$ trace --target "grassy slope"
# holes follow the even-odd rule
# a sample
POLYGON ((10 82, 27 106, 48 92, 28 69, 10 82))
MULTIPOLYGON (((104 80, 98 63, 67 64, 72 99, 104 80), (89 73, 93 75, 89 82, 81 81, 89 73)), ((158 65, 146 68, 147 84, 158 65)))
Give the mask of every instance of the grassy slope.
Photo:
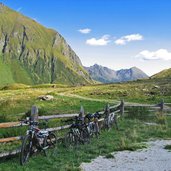
POLYGON ((163 78, 171 78, 171 68, 169 69, 167 69, 160 72, 152 76, 152 78, 158 79, 163 78))
POLYGON ((3 76, 0 77, 0 81, 1 85, 5 85, 9 83, 14 83, 15 82, 12 75, 10 67, 8 65, 4 65, 4 62, 3 64, 2 60, 0 56, 0 72, 3 76))
MULTIPOLYGON (((14 82, 29 84, 36 83, 56 83, 71 84, 80 83, 84 84, 92 81, 88 77, 88 73, 84 70, 79 60, 79 59, 69 46, 67 44, 63 37, 53 30, 44 27, 33 20, 26 17, 21 14, 14 11, 6 7, 3 7, 0 12, 0 36, 3 43, 5 40, 5 35, 8 38, 5 56, 6 61, 8 61, 10 66, 13 77, 11 76, 14 82), (51 62, 53 56, 55 58, 54 63, 56 67, 54 72, 53 81, 52 76, 51 62), (20 73, 22 78, 19 78, 18 73, 13 73, 17 68, 20 73), (26 35, 23 40, 24 28, 25 28, 26 35), (10 59, 16 59, 16 64, 14 61, 10 61, 10 59), (58 43, 54 44, 54 43, 56 38, 58 43), (83 74, 83 76, 79 74, 80 70, 83 74), (10 65, 14 63, 14 66, 10 65), (18 59, 20 55, 20 59, 18 59)), ((0 50, 4 49, 3 48, 4 43, 0 44, 0 50)), ((3 81, 2 83, 13 83, 9 80, 8 82, 3 81)), ((4 73, 0 73, 0 75, 2 78, 4 73)), ((0 82, 1 85, 1 79, 0 82)))
POLYGON ((30 77, 30 74, 22 67, 18 61, 14 60, 6 61, 6 63, 0 55, 0 76, 1 74, 0 81, 0 85, 3 86, 8 84, 17 83, 31 84, 33 83, 30 77))
MULTIPOLYGON (((80 105, 86 106, 87 103, 91 103, 90 99, 101 99, 103 103, 99 103, 97 107, 101 105, 106 103, 106 101, 114 101, 118 100, 123 99, 127 102, 156 103, 155 104, 159 103, 162 98, 167 102, 171 102, 171 91, 170 82, 166 82, 164 81, 158 82, 150 80, 145 80, 141 81, 131 82, 120 84, 97 85, 91 86, 69 87, 70 86, 52 85, 48 84, 29 87, 20 84, 18 85, 16 84, 3 88, 8 90, 4 91, 0 91, 0 117, 2 114, 11 120, 11 118, 16 119, 15 114, 24 112, 28 111, 33 104, 35 104, 39 106, 44 114, 75 112, 79 110, 80 105), (52 102, 46 102, 38 100, 38 96, 48 94, 55 96, 55 100, 52 102), (81 100, 79 96, 88 97, 81 100), (67 97, 59 95, 62 93, 67 97), (77 97, 71 95, 79 95, 77 97)), ((91 106, 87 106, 85 110, 91 112, 92 110, 91 106)), ((100 107, 103 108, 103 106, 100 107)))
POLYGON ((20 90, 0 91, 1 98, 0 101, 0 116, 4 117, 5 116, 7 121, 12 120, 16 120, 21 117, 23 116, 21 115, 17 115, 15 114, 26 112, 30 109, 32 105, 37 105, 40 109, 40 113, 41 115, 45 115, 61 113, 75 113, 79 112, 80 106, 82 105, 84 106, 86 111, 93 112, 94 107, 96 107, 98 111, 99 110, 105 105, 105 102, 94 102, 86 100, 82 100, 78 98, 67 97, 63 97, 58 95, 58 91, 63 91, 63 89, 58 89, 54 91, 53 89, 49 89, 45 88, 47 89, 24 89, 20 90), (43 95, 47 95, 45 94, 52 95, 56 98, 52 101, 40 101, 37 96, 43 95))
POLYGON ((136 102, 145 103, 157 103, 163 98, 166 102, 170 102, 171 100, 171 88, 170 83, 171 85, 171 78, 170 80, 166 79, 168 80, 144 80, 119 84, 113 84, 89 86, 74 88, 68 90, 68 93, 78 94, 79 95, 94 98, 106 99, 113 100, 118 100, 123 99, 126 101, 136 102))

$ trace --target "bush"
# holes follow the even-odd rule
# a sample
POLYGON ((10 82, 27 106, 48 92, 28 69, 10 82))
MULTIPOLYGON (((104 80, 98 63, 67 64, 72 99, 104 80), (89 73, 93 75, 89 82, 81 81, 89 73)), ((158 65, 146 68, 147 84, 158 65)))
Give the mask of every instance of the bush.
POLYGON ((165 125, 166 123, 166 116, 164 116, 161 112, 157 112, 156 115, 156 122, 159 124, 165 125))

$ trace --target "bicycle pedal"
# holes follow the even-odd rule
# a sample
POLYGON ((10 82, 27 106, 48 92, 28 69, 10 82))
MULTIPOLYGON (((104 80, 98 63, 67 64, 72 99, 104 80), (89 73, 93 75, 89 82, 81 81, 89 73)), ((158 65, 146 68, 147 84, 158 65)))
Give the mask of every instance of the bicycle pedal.
POLYGON ((35 149, 34 148, 33 153, 35 153, 39 150, 37 149, 35 149))
POLYGON ((42 149, 45 150, 49 148, 49 146, 47 146, 42 149))

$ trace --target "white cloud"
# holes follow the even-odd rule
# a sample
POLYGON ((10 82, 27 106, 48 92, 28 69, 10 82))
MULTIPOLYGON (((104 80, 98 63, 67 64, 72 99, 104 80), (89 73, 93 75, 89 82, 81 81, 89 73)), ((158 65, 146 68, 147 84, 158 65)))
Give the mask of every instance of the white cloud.
POLYGON ((38 18, 33 18, 34 21, 39 22, 37 19, 38 18))
POLYGON ((106 45, 111 41, 109 40, 110 36, 109 35, 105 35, 103 36, 99 39, 93 38, 87 40, 86 43, 87 44, 93 46, 105 46, 106 45))
POLYGON ((169 51, 166 49, 160 49, 156 51, 151 51, 145 50, 141 51, 137 56, 136 54, 136 58, 139 58, 143 60, 171 60, 171 52, 167 52, 169 51))
POLYGON ((91 29, 87 28, 83 29, 79 29, 78 31, 83 34, 87 34, 91 32, 91 29))
POLYGON ((20 7, 15 11, 20 12, 22 9, 22 7, 20 7))
POLYGON ((143 40, 143 36, 140 34, 130 34, 132 35, 127 35, 120 38, 115 41, 115 44, 118 45, 124 45, 129 42, 134 41, 143 40))

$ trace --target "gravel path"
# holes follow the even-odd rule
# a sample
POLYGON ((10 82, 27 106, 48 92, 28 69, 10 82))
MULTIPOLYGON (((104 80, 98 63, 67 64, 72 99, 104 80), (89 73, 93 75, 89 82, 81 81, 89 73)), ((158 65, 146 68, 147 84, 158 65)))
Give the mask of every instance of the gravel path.
POLYGON ((95 159, 90 163, 82 163, 80 168, 84 171, 171 171, 171 154, 168 150, 164 149, 165 145, 171 144, 171 140, 159 140, 155 141, 151 141, 147 143, 150 146, 146 149, 139 150, 132 152, 129 151, 115 152, 111 154, 115 157, 111 159, 105 159, 107 158, 101 156, 95 159))

